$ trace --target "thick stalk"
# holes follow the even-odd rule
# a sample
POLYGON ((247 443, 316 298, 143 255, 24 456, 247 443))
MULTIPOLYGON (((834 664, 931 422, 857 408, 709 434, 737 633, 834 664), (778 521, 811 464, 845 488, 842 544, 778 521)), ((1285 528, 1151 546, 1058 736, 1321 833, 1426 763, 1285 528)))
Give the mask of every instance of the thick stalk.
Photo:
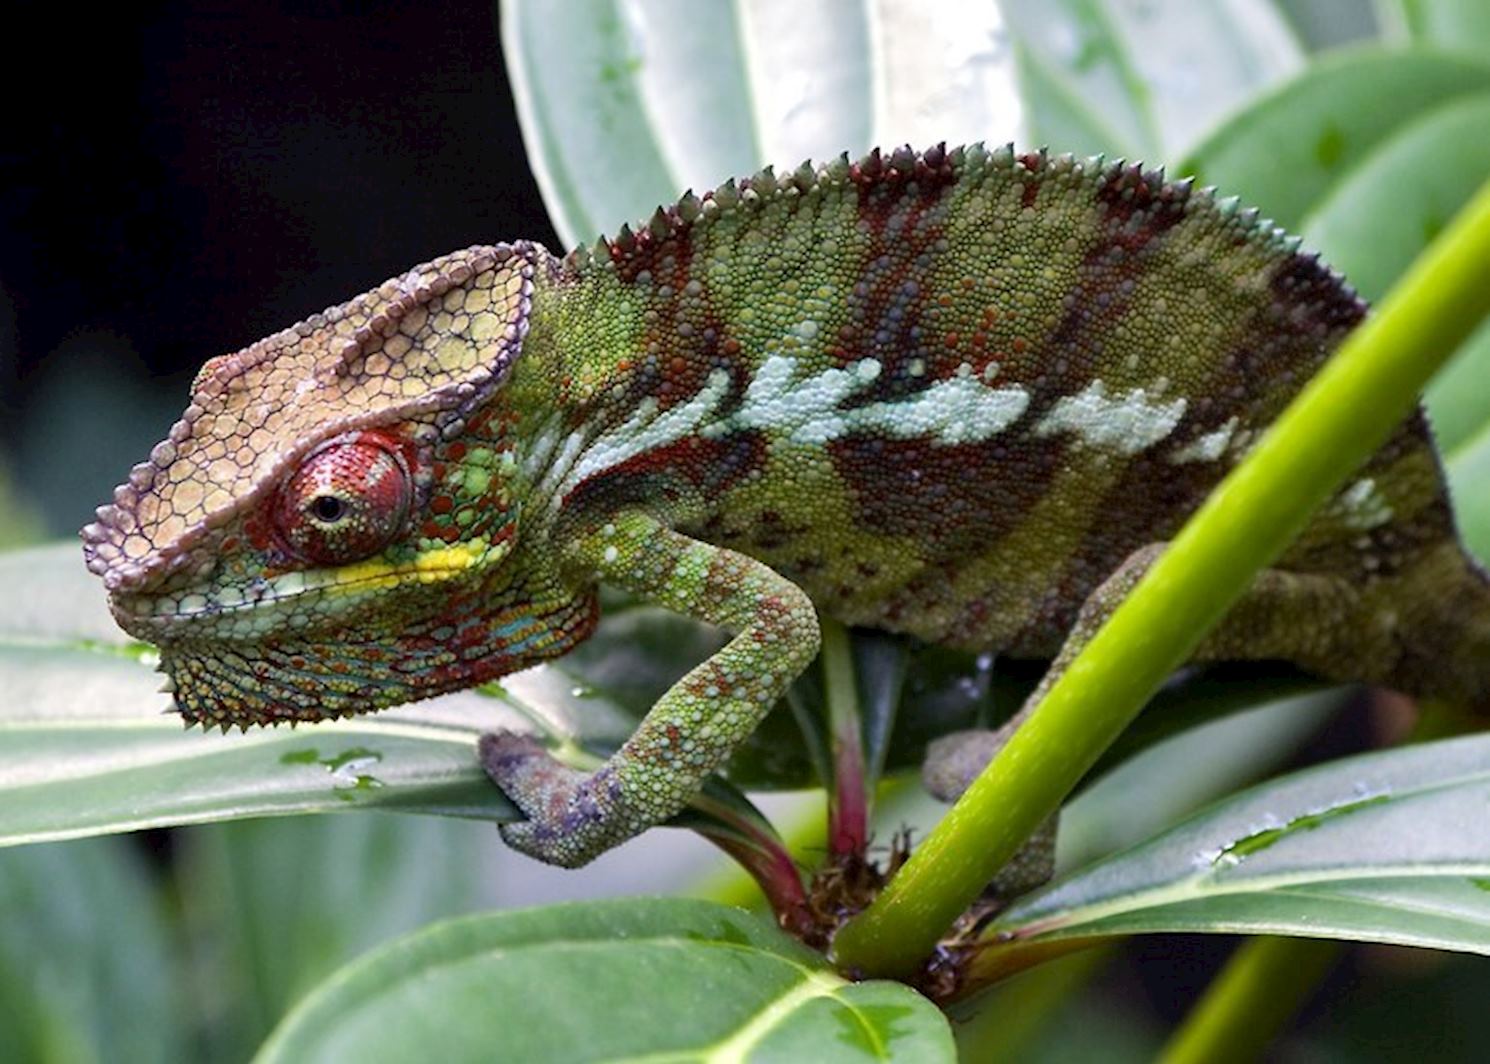
POLYGON ((932 950, 940 936, 1027 839, 1053 812, 1175 668, 1185 661, 1260 570, 1279 556, 1310 516, 1383 441, 1404 417, 1431 376, 1490 310, 1490 286, 1484 279, 1490 256, 1490 190, 1488 183, 1418 260, 1373 316, 1357 329, 1283 414, 1249 457, 1214 491, 1135 589, 1052 688, 1034 715, 1012 738, 868 909, 844 927, 834 942, 835 959, 846 969, 878 976, 909 976, 932 950))

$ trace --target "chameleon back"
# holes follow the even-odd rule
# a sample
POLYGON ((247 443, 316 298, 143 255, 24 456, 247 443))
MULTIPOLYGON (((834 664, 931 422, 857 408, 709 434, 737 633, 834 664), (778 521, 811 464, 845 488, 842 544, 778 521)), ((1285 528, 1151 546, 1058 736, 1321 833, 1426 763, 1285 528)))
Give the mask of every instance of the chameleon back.
MULTIPOLYGON (((657 214, 650 225, 571 256, 546 300, 541 284, 529 350, 561 363, 572 390, 571 418, 594 433, 562 482, 565 507, 610 509, 645 500, 692 534, 760 558, 806 589, 819 607, 847 622, 909 632, 929 641, 1043 657, 1054 655, 1086 597, 1136 549, 1168 538, 1245 452, 1367 309, 1343 280, 1256 213, 1137 167, 973 148, 841 161, 780 179, 768 172, 657 214)), ((1458 549, 1441 475, 1422 416, 1415 416, 1327 508, 1281 564, 1283 568, 1383 586, 1441 547, 1459 563, 1458 581, 1483 592, 1483 579, 1458 549)))

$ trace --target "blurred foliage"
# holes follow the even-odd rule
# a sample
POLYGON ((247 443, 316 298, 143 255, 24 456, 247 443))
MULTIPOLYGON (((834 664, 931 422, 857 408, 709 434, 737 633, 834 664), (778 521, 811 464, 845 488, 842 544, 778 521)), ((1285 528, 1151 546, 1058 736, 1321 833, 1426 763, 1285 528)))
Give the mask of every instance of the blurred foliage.
POLYGON ((18 490, 10 473, 4 464, 0 462, 0 551, 17 548, 37 541, 43 536, 43 526, 39 516, 18 490))

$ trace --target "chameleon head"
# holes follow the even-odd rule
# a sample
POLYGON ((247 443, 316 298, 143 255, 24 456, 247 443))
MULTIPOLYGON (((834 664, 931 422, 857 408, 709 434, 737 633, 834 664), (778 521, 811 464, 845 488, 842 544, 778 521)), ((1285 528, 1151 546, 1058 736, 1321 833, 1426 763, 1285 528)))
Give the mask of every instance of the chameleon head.
POLYGON ((82 532, 87 566, 105 581, 115 618, 129 633, 159 645, 168 688, 187 721, 223 726, 343 716, 463 687, 521 666, 540 635, 524 626, 507 564, 518 528, 513 445, 490 399, 518 354, 527 325, 539 248, 476 247, 442 257, 234 355, 209 360, 197 376, 185 414, 82 532))

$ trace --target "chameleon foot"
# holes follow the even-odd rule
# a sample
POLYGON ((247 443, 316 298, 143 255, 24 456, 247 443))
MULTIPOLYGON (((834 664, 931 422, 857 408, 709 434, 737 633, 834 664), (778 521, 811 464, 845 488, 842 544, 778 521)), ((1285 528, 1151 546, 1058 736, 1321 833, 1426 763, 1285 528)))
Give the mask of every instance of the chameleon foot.
MULTIPOLYGON (((923 782, 929 792, 944 802, 956 801, 1008 740, 1013 729, 1007 725, 999 730, 967 730, 939 738, 929 746, 923 769, 923 782)), ((985 896, 1006 901, 1044 884, 1053 877, 1057 821, 1053 815, 1026 843, 985 889, 985 896)))
POLYGON ((959 798, 973 780, 990 762, 1009 737, 1004 729, 997 730, 975 729, 953 733, 939 738, 928 747, 922 770, 923 784, 932 795, 942 802, 952 802, 959 798))
POLYGON ((561 764, 533 737, 518 733, 504 732, 482 735, 478 745, 479 758, 488 776, 527 817, 525 821, 501 825, 499 829, 508 846, 546 863, 571 868, 579 867, 631 835, 618 815, 616 783, 604 768, 591 775, 561 764))

